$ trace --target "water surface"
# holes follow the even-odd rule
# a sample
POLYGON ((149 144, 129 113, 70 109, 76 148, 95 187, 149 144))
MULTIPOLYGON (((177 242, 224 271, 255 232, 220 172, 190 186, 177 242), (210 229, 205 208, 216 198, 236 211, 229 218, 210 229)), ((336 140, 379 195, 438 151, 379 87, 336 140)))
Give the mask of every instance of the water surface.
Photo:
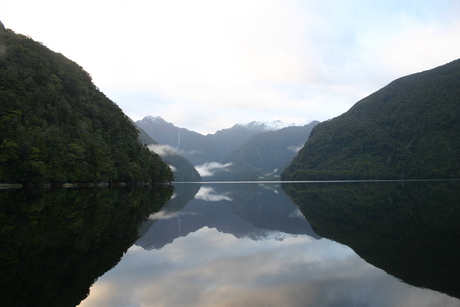
POLYGON ((459 306, 460 246, 460 181, 405 181, 401 182, 385 182, 227 183, 177 184, 173 186, 77 189, 13 189, 0 192, 0 306, 286 306, 459 306))
POLYGON ((284 185, 278 183, 224 184, 176 184, 173 199, 158 213, 152 214, 139 230, 140 238, 127 252, 117 266, 103 276, 92 286, 89 296, 80 306, 326 306, 460 306, 458 286, 460 246, 458 182, 408 182, 364 183, 347 183, 313 184, 309 183, 284 185))

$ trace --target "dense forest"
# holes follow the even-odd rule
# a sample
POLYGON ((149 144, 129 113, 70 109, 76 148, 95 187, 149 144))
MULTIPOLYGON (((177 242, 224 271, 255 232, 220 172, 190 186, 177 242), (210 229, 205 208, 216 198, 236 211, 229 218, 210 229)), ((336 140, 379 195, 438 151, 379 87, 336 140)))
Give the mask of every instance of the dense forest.
POLYGON ((105 96, 92 82, 90 75, 77 64, 28 37, 17 34, 0 24, 0 182, 124 182, 147 181, 161 182, 173 180, 173 174, 169 167, 155 154, 138 140, 138 131, 117 105, 105 96))
POLYGON ((431 70, 407 76, 396 80, 385 87, 358 102, 347 112, 338 117, 320 124, 315 127, 304 147, 282 175, 282 180, 373 179, 455 178, 460 178, 460 59, 431 70))

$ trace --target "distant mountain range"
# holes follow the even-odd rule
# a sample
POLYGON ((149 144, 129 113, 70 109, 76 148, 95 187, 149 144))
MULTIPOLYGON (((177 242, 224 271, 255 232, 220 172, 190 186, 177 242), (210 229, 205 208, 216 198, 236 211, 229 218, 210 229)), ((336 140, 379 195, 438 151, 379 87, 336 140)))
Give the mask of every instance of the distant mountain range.
POLYGON ((227 167, 215 171, 214 177, 220 180, 248 180, 271 179, 278 180, 282 170, 289 164, 306 142, 309 136, 311 131, 319 122, 314 121, 309 124, 299 127, 294 126, 272 131, 262 132, 254 135, 230 153, 224 163, 227 167))
POLYGON ((280 170, 284 169, 294 157, 308 138, 311 129, 320 122, 315 121, 303 126, 292 126, 281 121, 265 122, 258 122, 254 121, 247 124, 236 124, 230 128, 220 130, 213 134, 203 135, 187 129, 178 127, 160 117, 148 116, 136 122, 137 126, 160 144, 168 146, 170 151, 181 155, 197 168, 201 175, 207 180, 248 180, 267 179, 268 177, 279 176, 280 170))

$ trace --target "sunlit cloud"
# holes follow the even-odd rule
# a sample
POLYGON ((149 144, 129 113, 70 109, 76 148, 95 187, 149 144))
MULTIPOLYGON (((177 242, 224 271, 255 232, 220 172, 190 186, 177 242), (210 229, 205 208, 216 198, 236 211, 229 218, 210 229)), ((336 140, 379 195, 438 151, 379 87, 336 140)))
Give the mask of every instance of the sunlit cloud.
POLYGON ((229 167, 233 164, 232 163, 220 164, 222 163, 214 162, 206 162, 206 163, 196 166, 195 167, 195 168, 202 178, 203 177, 208 177, 212 176, 218 171, 226 171, 228 167, 229 167))

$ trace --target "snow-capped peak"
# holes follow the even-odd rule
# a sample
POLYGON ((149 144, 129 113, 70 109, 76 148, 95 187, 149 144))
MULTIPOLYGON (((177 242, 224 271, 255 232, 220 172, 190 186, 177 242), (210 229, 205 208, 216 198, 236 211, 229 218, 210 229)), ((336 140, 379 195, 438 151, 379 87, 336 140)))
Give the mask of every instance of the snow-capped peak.
POLYGON ((275 131, 284 128, 292 126, 299 126, 299 124, 291 123, 286 123, 280 120, 273 120, 275 121, 270 121, 266 122, 262 121, 253 121, 249 123, 245 124, 238 124, 241 126, 246 127, 251 129, 255 129, 265 131, 275 131))
POLYGON ((160 121, 164 121, 164 120, 161 116, 157 116, 147 115, 149 116, 145 116, 142 120, 143 121, 151 122, 160 121))

